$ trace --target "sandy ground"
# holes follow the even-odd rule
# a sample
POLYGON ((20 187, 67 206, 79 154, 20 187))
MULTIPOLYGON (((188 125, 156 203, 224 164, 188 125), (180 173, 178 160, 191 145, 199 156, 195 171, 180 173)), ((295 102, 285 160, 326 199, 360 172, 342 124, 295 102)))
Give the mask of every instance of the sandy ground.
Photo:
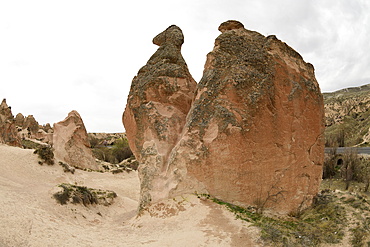
POLYGON ((76 170, 75 174, 64 173, 62 167, 58 165, 50 166, 38 164, 38 159, 32 150, 25 150, 0 144, 0 247, 18 246, 140 246, 258 246, 258 230, 245 222, 235 219, 234 215, 221 206, 207 201, 203 201, 193 195, 189 195, 173 199, 154 205, 140 217, 136 216, 139 194, 139 182, 136 172, 115 174, 91 172, 76 170), (118 196, 112 206, 103 206, 61 205, 56 202, 52 195, 60 189, 56 186, 61 183, 70 183, 98 189, 114 190, 118 196))

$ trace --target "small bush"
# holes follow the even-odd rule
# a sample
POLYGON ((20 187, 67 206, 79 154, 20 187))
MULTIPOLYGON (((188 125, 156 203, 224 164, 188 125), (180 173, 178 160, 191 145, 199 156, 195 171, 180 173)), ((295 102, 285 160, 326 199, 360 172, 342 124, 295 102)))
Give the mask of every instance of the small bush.
POLYGON ((55 193, 53 196, 61 205, 67 204, 67 203, 69 200, 71 195, 71 191, 72 191, 70 187, 66 184, 62 184, 58 186, 63 189, 63 191, 55 193))
POLYGON ((63 167, 64 172, 69 172, 73 174, 74 174, 75 170, 75 168, 70 166, 70 165, 67 164, 62 162, 59 162, 59 165, 63 167))
POLYGON ((75 186, 75 189, 72 198, 72 203, 76 204, 77 203, 81 203, 85 206, 92 204, 97 204, 98 202, 98 200, 95 193, 93 193, 92 189, 88 189, 87 187, 83 186, 75 186))
POLYGON ((117 197, 117 195, 115 192, 107 190, 100 190, 84 187, 86 186, 80 186, 68 184, 63 183, 57 187, 63 188, 63 190, 54 194, 54 198, 62 205, 66 204, 70 202, 74 204, 82 204, 86 206, 93 204, 101 204, 107 206, 113 203, 113 199, 117 197))
POLYGON ((117 140, 116 140, 113 146, 109 147, 104 146, 96 147, 93 149, 93 153, 96 158, 100 160, 114 164, 120 163, 122 161, 134 155, 129 147, 127 139, 119 139, 117 140))
POLYGON ((325 156, 324 162, 323 173, 323 179, 329 178, 333 178, 338 173, 337 162, 337 148, 333 147, 329 149, 329 154, 325 156))
POLYGON ((88 138, 88 140, 90 144, 91 148, 95 148, 101 141, 97 138, 93 136, 89 135, 88 138))
POLYGON ((45 163, 49 165, 54 165, 54 156, 53 149, 49 146, 42 146, 38 148, 33 152, 36 154, 38 154, 38 156, 42 161, 42 163, 45 163))

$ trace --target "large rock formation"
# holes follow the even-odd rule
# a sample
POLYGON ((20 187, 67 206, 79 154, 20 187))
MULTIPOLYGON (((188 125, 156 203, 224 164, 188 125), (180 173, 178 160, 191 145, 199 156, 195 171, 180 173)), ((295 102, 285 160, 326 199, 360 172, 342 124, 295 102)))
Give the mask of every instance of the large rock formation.
POLYGON ((187 114, 191 106, 195 91, 196 83, 190 74, 187 66, 181 54, 181 49, 184 39, 181 29, 174 25, 172 25, 153 39, 153 43, 159 46, 158 50, 154 53, 145 66, 140 69, 137 75, 133 80, 125 111, 123 116, 123 120, 131 149, 139 162, 141 163, 140 168, 139 175, 141 182, 141 206, 144 206, 151 201, 157 201, 167 196, 162 189, 167 181, 166 172, 166 167, 168 156, 172 149, 178 141, 184 125, 187 114))
MULTIPOLYGON (((172 131, 167 127, 172 118, 166 111, 160 115, 168 118, 157 118, 159 110, 152 111, 156 96, 150 99, 150 95, 160 95, 154 86, 148 87, 152 75, 162 70, 160 65, 145 71, 147 76, 139 78, 140 74, 134 80, 123 122, 135 122, 129 119, 135 119, 136 124, 125 124, 131 148, 135 149, 140 161, 145 161, 144 169, 151 169, 161 162, 162 172, 148 172, 140 168, 142 186, 160 176, 163 181, 147 187, 145 193, 157 196, 151 198, 153 202, 185 193, 204 192, 223 200, 244 206, 253 205, 260 209, 270 208, 277 212, 286 213, 307 207, 318 190, 321 179, 324 145, 323 99, 311 64, 305 63, 300 55, 290 47, 273 36, 266 37, 256 32, 246 30, 240 22, 230 21, 221 24, 219 30, 223 33, 216 39, 214 50, 208 54, 203 76, 197 87, 195 99, 188 114, 181 136, 171 139, 167 137, 173 134, 179 135, 180 131, 172 131), (138 92, 147 96, 142 98, 135 96, 138 92), (176 144, 172 151, 168 149, 176 144), (161 135, 164 128, 166 135, 161 135), (144 159, 151 155, 152 159, 144 159), (132 112, 128 117, 126 112, 132 112)), ((167 99, 166 108, 174 107, 167 99)), ((182 130, 179 121, 176 130, 182 130)))
POLYGON ((99 168, 97 163, 93 157, 88 138, 87 132, 81 117, 77 111, 71 111, 68 115, 64 120, 54 124, 53 144, 54 150, 55 148, 54 154, 56 159, 64 162, 75 167, 83 169, 87 168, 88 169, 98 170, 99 168))
POLYGON ((9 145, 21 147, 21 144, 20 140, 17 135, 17 131, 14 117, 11 111, 11 107, 7 106, 6 99, 3 99, 2 103, 0 105, 0 143, 4 143, 9 145))
MULTIPOLYGON (((318 191, 321 179, 324 150, 324 118, 323 100, 319 87, 314 75, 314 69, 312 65, 304 62, 301 56, 290 47, 273 36, 266 37, 256 32, 246 30, 240 22, 230 21, 221 24, 219 30, 223 33, 216 39, 214 49, 207 56, 203 77, 198 86, 196 97, 187 119, 184 133, 177 147, 173 150, 170 168, 175 171, 186 164, 186 177, 194 178, 202 182, 210 194, 225 201, 242 205, 254 205, 260 208, 270 208, 283 213, 307 207, 318 191)), ((178 178, 179 184, 172 190, 175 194, 193 190, 181 185, 186 179, 178 178)))

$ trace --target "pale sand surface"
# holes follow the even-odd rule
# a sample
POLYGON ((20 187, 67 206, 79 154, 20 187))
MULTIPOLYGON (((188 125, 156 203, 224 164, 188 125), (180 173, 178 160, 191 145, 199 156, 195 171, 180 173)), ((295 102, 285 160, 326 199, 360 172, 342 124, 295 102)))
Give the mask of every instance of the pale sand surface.
POLYGON ((207 201, 203 201, 192 195, 181 197, 155 205, 141 216, 136 218, 136 212, 139 196, 139 180, 136 172, 115 174, 107 173, 89 172, 76 170, 75 174, 64 173, 62 167, 56 164, 53 166, 39 165, 37 156, 33 154, 33 150, 26 150, 0 144, 0 247, 17 246, 33 246, 37 247, 50 246, 258 246, 258 230, 254 227, 249 226, 247 222, 236 220, 233 214, 220 205, 207 201), (61 183, 70 183, 98 189, 114 190, 118 196, 112 206, 103 206, 61 205, 56 202, 52 195, 60 189, 56 186, 61 183))

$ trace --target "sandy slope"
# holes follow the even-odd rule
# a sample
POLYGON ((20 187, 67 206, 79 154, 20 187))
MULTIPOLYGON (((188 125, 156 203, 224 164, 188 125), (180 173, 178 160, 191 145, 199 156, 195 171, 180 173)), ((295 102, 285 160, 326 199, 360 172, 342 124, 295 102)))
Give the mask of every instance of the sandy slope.
POLYGON ((88 172, 77 170, 75 174, 65 173, 59 165, 49 166, 39 166, 37 156, 33 154, 33 150, 25 150, 0 144, 0 247, 7 246, 173 246, 259 246, 256 242, 257 230, 253 227, 248 227, 247 223, 238 220, 222 206, 201 200, 192 195, 167 201, 154 206, 140 217, 136 217, 137 202, 139 194, 139 181, 135 172, 128 174, 117 174, 88 172), (51 195, 59 190, 56 186, 62 182, 73 183, 93 188, 114 190, 118 195, 114 204, 108 207, 103 206, 61 205, 57 204, 51 195))

